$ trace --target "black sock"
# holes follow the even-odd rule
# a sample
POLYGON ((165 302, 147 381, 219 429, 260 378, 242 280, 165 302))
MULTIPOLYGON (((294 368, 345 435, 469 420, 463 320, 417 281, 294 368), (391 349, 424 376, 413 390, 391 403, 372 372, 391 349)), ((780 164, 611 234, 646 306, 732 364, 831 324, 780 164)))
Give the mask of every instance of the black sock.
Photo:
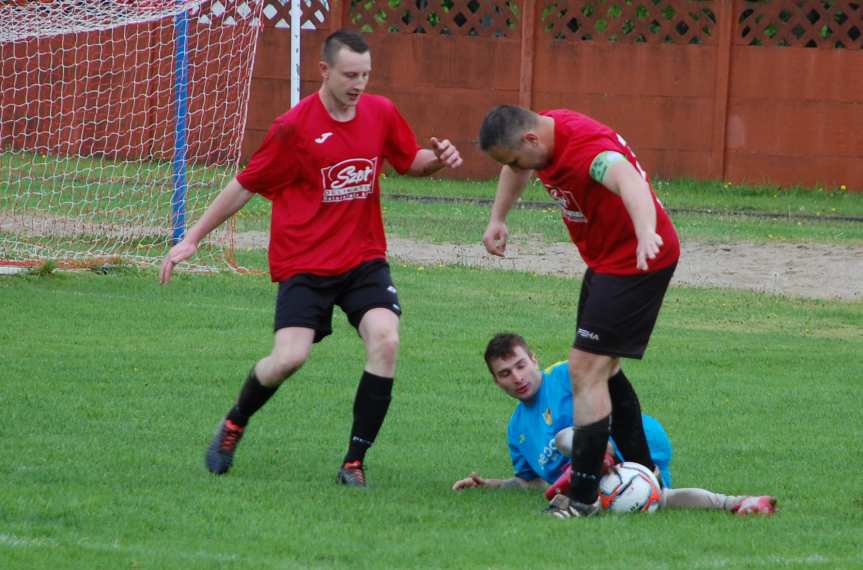
POLYGON ((246 426, 251 416, 259 410, 272 396, 277 390, 279 386, 271 387, 263 386, 258 379, 255 373, 255 368, 253 367, 248 376, 241 390, 236 403, 228 413, 227 418, 232 422, 240 426, 246 426))
POLYGON ((587 504, 593 504, 597 498, 600 473, 603 459, 607 446, 610 431, 609 426, 609 415, 604 418, 591 424, 575 427, 573 435, 572 450, 572 483, 569 496, 576 501, 587 504))
POLYGON ((348 449, 344 462, 349 462, 358 460, 362 461, 367 451, 374 442, 387 413, 391 398, 393 379, 375 375, 365 370, 359 384, 355 398, 353 410, 353 422, 348 449))
POLYGON ((631 461, 641 464, 651 470, 655 470, 655 465, 651 457, 643 426, 640 404, 636 392, 621 368, 616 374, 609 379, 608 386, 612 405, 611 436, 618 447, 625 461, 631 461))

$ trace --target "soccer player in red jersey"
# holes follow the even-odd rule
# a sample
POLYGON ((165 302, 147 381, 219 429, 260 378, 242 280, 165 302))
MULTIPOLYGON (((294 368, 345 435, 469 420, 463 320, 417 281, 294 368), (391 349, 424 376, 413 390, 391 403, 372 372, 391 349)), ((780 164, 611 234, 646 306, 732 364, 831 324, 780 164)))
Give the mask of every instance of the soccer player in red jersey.
POLYGON ((610 434, 626 458, 654 469, 642 426, 640 404, 635 391, 619 366, 620 358, 642 358, 679 256, 679 241, 673 224, 653 192, 646 174, 624 139, 608 127, 591 118, 569 110, 555 110, 539 113, 515 106, 499 106, 487 113, 480 130, 480 147, 502 166, 489 223, 482 239, 488 252, 503 256, 507 241, 506 215, 535 173, 558 204, 571 238, 588 266, 581 286, 575 339, 567 360, 574 399, 572 485, 566 501, 551 504, 548 511, 557 516, 589 516, 599 511, 597 496, 600 471, 610 434))
POLYGON ((251 416, 271 398, 282 382, 296 372, 308 358, 313 344, 330 334, 333 307, 338 304, 360 335, 366 348, 366 361, 354 403, 354 415, 347 453, 338 473, 338 482, 351 486, 366 486, 363 458, 376 437, 389 407, 398 351, 401 307, 386 259, 386 242, 381 215, 379 177, 385 159, 401 174, 424 177, 445 167, 456 168, 463 163, 457 148, 447 140, 431 139, 431 149, 419 148, 414 134, 393 103, 386 98, 365 93, 372 66, 368 45, 359 33, 338 30, 323 42, 321 58, 322 87, 275 120, 268 134, 244 170, 226 186, 182 241, 170 249, 161 266, 160 282, 167 283, 176 264, 192 256, 201 240, 258 194, 272 201, 269 265, 272 280, 278 283, 272 353, 255 363, 241 389, 237 401, 221 423, 204 459, 208 469, 217 475, 229 471, 235 452, 251 416))

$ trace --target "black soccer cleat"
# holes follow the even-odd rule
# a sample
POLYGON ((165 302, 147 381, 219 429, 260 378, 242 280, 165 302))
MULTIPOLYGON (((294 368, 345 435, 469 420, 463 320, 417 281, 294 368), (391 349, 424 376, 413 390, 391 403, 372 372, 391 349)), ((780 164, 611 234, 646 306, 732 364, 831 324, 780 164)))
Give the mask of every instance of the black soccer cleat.
POLYGON ((566 494, 558 494, 553 497, 544 511, 544 513, 561 519, 578 518, 594 516, 600 514, 600 505, 598 500, 591 504, 586 504, 570 499, 566 494))
POLYGON ((205 463, 208 470, 212 473, 218 475, 225 474, 231 468, 236 448, 243 435, 245 428, 225 419, 220 425, 216 434, 207 449, 205 457, 205 463))
POLYGON ((357 460, 352 462, 347 462, 342 465, 338 472, 337 481, 339 484, 351 487, 358 487, 363 488, 367 487, 363 465, 361 461, 357 460))

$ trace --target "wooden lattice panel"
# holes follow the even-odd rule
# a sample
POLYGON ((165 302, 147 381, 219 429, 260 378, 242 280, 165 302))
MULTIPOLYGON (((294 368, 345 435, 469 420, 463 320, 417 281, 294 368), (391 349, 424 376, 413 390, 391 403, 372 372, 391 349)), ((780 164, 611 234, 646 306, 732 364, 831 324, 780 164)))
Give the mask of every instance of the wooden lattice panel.
POLYGON ((215 26, 234 26, 258 15, 262 0, 213 0, 203 3, 189 13, 200 23, 215 26))
POLYGON ((863 49, 863 0, 774 0, 769 2, 759 1, 746 1, 738 18, 736 43, 741 45, 787 47, 830 48, 863 49))
POLYGON ((715 44, 718 33, 715 0, 591 0, 545 1, 542 5, 539 17, 542 30, 555 39, 573 41, 591 41, 615 43, 715 44))
POLYGON ((349 19, 351 26, 366 32, 426 33, 459 36, 498 37, 518 36, 519 32, 520 3, 516 0, 351 0, 349 19))
MULTIPOLYGON (((290 12, 291 0, 259 0, 264 2, 262 17, 263 23, 265 27, 289 29, 291 18, 290 12)), ((315 30, 321 28, 328 16, 331 2, 327 0, 302 0, 301 5, 302 10, 301 23, 301 30, 315 30)))

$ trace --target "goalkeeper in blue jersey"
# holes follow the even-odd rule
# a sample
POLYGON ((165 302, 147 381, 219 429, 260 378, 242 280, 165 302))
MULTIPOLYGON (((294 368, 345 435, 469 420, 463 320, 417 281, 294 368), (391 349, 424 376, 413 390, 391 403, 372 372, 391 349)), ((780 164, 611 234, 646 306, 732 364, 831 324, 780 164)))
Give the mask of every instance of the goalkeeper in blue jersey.
MULTIPOLYGON (((511 333, 501 333, 490 340, 485 353, 486 362, 496 384, 506 393, 519 401, 509 422, 507 436, 514 474, 511 479, 489 479, 474 473, 454 483, 453 490, 458 491, 472 487, 528 488, 534 487, 546 489, 547 496, 566 491, 568 485, 573 419, 573 397, 567 362, 560 362, 543 370, 522 336, 511 333)), ((671 442, 661 422, 647 415, 642 415, 642 423, 649 450, 663 488, 662 506, 677 508, 700 508, 730 511, 740 515, 757 514, 772 514, 775 510, 776 499, 769 496, 730 496, 694 488, 672 489, 670 467, 672 456, 671 442)), ((614 415, 612 411, 612 434, 605 460, 606 466, 625 459, 613 440, 614 415)), ((610 384, 611 399, 614 407, 616 387, 610 384)))

